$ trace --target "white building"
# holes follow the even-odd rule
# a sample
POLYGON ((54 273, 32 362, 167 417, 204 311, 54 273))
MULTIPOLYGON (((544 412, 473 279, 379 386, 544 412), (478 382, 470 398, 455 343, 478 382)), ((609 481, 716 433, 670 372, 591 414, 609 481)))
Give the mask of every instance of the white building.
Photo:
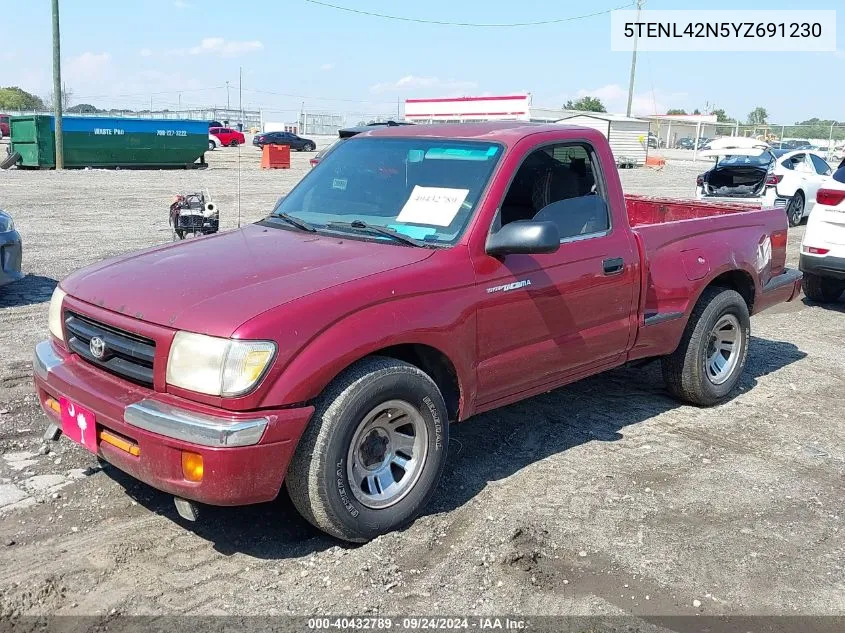
POLYGON ((463 97, 423 99, 405 99, 405 120, 415 123, 451 123, 510 120, 541 122, 553 122, 559 120, 564 114, 563 110, 533 107, 531 103, 531 95, 527 93, 501 96, 463 97))
POLYGON ((648 150, 649 121, 617 114, 594 112, 579 112, 569 111, 566 116, 556 121, 563 124, 584 126, 598 130, 607 138, 614 156, 618 164, 635 165, 639 166, 645 164, 648 150))

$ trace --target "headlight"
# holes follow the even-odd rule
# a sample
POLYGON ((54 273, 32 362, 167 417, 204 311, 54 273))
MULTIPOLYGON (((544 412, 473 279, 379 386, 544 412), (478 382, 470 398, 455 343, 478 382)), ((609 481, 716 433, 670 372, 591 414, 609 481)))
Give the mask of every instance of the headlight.
POLYGON ((66 293, 57 286, 54 290, 50 302, 48 316, 48 325, 50 333, 56 338, 63 341, 62 306, 66 293))
POLYGON ((12 217, 7 214, 0 212, 0 233, 13 231, 15 227, 12 217))
POLYGON ((175 336, 169 354, 166 373, 166 381, 170 385, 201 393, 231 397, 245 394, 258 383, 275 355, 276 347, 272 341, 244 341, 220 338, 186 332, 178 332, 175 336))

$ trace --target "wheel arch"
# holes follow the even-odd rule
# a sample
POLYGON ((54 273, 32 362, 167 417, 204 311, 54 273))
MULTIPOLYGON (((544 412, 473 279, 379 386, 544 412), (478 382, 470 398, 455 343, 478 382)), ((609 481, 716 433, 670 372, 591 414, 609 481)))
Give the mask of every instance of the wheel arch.
POLYGON ((734 290, 740 294, 745 301, 749 314, 753 313, 754 301, 756 297, 756 289, 754 280, 750 273, 740 268, 736 268, 722 272, 711 279, 700 291, 696 297, 693 305, 696 305, 701 296, 708 288, 719 287, 734 290))

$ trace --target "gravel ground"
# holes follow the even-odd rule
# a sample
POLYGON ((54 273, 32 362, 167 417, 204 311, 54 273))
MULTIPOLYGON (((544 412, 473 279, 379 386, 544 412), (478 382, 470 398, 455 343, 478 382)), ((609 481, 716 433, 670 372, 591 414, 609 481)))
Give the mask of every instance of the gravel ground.
MULTIPOLYGON (((845 614, 845 548, 842 543, 845 401, 845 345, 844 304, 825 308, 794 301, 755 317, 747 371, 736 398, 710 410, 680 405, 666 395, 657 368, 621 369, 473 419, 453 428, 447 470, 431 506, 411 527, 361 546, 349 547, 320 534, 297 516, 285 495, 273 503, 240 509, 206 509, 200 522, 188 525, 176 515, 170 498, 107 467, 65 439, 47 446, 40 439, 45 423, 31 388, 31 348, 46 335, 47 301, 56 282, 74 269, 113 255, 171 240, 166 210, 175 192, 208 188, 221 210, 223 231, 236 227, 237 149, 223 149, 209 155, 210 168, 202 171, 12 171, 0 173, 0 207, 12 212, 24 240, 26 279, 0 292, 0 620, 19 615, 60 614, 486 614, 692 615, 697 614, 845 614)), ((258 220, 308 169, 308 154, 294 154, 291 170, 259 170, 257 151, 247 146, 240 151, 241 222, 258 220)), ((701 164, 671 160, 663 170, 624 170, 621 176, 629 192, 689 197, 701 164)), ((803 227, 790 230, 790 264, 795 265, 803 227)))

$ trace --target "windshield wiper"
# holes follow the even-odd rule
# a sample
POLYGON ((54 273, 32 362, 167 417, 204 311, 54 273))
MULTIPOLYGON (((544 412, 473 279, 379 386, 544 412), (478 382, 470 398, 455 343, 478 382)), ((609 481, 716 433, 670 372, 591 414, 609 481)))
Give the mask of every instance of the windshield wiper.
POLYGON ((335 221, 329 222, 325 225, 328 228, 341 228, 366 231, 389 237, 399 242, 418 247, 425 247, 426 243, 398 232, 384 227, 368 224, 361 220, 357 219, 350 222, 339 222, 335 221))
POLYGON ((301 219, 283 212, 272 213, 272 217, 277 217, 302 230, 309 232, 316 232, 317 230, 314 226, 301 219))

